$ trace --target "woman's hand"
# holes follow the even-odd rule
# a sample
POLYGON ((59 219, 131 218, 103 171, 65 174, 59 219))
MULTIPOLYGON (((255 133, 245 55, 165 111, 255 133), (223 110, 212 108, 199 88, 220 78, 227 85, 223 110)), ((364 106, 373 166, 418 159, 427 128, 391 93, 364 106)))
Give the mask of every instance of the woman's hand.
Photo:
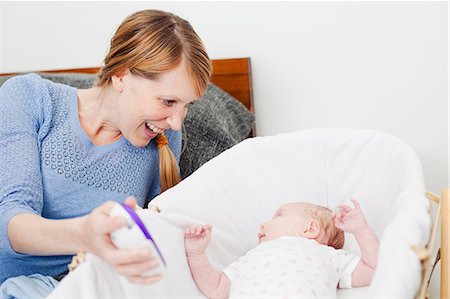
MULTIPOLYGON (((100 206, 84 217, 80 227, 79 238, 84 251, 90 252, 102 258, 114 268, 120 274, 126 276, 130 283, 149 284, 157 281, 161 278, 160 274, 144 277, 140 275, 149 270, 158 266, 158 262, 151 252, 149 248, 133 249, 119 249, 115 247, 111 240, 110 234, 115 230, 121 228, 127 224, 126 220, 122 217, 110 217, 109 215, 112 208, 117 202, 109 201, 100 206)), ((136 206, 136 200, 130 197, 125 200, 125 204, 134 209, 136 206)))
POLYGON ((194 225, 190 227, 185 229, 185 244, 186 254, 189 256, 196 256, 200 255, 204 253, 208 245, 211 238, 211 233, 212 227, 209 223, 205 225, 194 225))

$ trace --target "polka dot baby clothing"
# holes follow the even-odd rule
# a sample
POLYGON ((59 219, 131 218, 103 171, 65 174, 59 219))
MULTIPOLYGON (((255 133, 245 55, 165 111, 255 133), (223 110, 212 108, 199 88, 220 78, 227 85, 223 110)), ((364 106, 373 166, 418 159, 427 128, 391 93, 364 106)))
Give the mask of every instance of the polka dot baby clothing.
POLYGON ((351 275, 359 261, 359 257, 343 250, 337 250, 331 247, 320 244, 314 240, 298 237, 282 237, 274 240, 263 242, 251 250, 244 256, 223 270, 232 283, 230 294, 230 298, 259 297, 297 298, 301 297, 316 298, 322 297, 335 298, 337 286, 344 288, 351 288, 351 275))

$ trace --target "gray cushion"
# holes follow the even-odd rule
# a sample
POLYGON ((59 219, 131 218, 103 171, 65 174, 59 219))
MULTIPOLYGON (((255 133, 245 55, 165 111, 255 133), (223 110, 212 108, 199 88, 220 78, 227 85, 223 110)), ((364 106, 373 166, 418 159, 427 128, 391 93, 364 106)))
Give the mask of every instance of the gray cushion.
MULTIPOLYGON (((204 96, 197 102, 193 104, 190 108, 184 124, 185 133, 186 137, 183 141, 183 149, 180 160, 180 169, 182 178, 185 178, 206 162, 232 146, 247 138, 254 124, 254 115, 245 108, 241 103, 218 87, 210 83, 204 96)), ((39 74, 44 78, 49 79, 55 82, 66 84, 78 88, 90 88, 97 77, 92 74, 83 74, 61 73, 59 74, 39 74)), ((0 86, 12 76, 0 76, 0 86)))
MULTIPOLYGON (((48 79, 54 82, 60 83, 72 86, 77 88, 86 89, 91 87, 97 76, 93 74, 69 73, 60 73, 56 74, 40 73, 38 74, 43 78, 48 79)), ((13 76, 0 76, 0 86, 9 78, 14 77, 13 76)))
POLYGON ((186 135, 185 148, 182 154, 180 162, 180 169, 182 178, 186 177, 202 165, 222 152, 248 137, 255 121, 254 115, 242 104, 233 97, 215 85, 211 83, 203 97, 197 102, 192 105, 185 120, 186 135))

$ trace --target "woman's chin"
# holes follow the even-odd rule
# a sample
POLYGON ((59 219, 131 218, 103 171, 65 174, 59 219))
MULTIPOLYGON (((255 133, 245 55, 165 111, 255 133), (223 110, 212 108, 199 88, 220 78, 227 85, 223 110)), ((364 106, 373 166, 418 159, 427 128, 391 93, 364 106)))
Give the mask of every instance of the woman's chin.
POLYGON ((137 147, 146 147, 150 142, 153 139, 157 136, 157 133, 149 132, 148 130, 144 130, 144 134, 139 134, 132 136, 130 136, 131 138, 127 140, 134 146, 137 147))
POLYGON ((141 148, 147 146, 153 138, 135 138, 129 141, 133 146, 141 148))

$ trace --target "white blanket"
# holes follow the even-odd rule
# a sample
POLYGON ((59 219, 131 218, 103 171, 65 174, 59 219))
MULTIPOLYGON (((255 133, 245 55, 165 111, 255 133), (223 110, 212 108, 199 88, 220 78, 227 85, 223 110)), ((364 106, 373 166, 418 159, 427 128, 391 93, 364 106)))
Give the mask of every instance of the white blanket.
MULTIPOLYGON (((367 288, 338 292, 338 297, 364 296, 369 298, 382 297, 413 298, 419 287, 421 273, 419 260, 410 247, 415 244, 424 245, 428 238, 430 223, 428 212, 428 200, 424 197, 425 189, 420 162, 410 147, 396 137, 378 131, 360 130, 314 129, 281 135, 248 139, 208 162, 180 184, 151 201, 163 211, 159 214, 145 209, 138 212, 154 237, 167 262, 167 272, 162 281, 149 286, 132 285, 118 275, 100 259, 88 254, 88 260, 65 278, 49 298, 82 297, 195 297, 201 296, 190 274, 184 254, 184 228, 195 223, 209 223, 213 225, 213 236, 207 252, 213 266, 221 269, 244 254, 257 244, 257 233, 260 224, 270 218, 277 207, 286 202, 297 201, 307 201, 327 206, 332 209, 353 197, 358 199, 369 223, 381 239, 378 268, 371 286, 367 288)), ((353 237, 348 235, 344 249, 358 253, 358 249, 353 237)))

